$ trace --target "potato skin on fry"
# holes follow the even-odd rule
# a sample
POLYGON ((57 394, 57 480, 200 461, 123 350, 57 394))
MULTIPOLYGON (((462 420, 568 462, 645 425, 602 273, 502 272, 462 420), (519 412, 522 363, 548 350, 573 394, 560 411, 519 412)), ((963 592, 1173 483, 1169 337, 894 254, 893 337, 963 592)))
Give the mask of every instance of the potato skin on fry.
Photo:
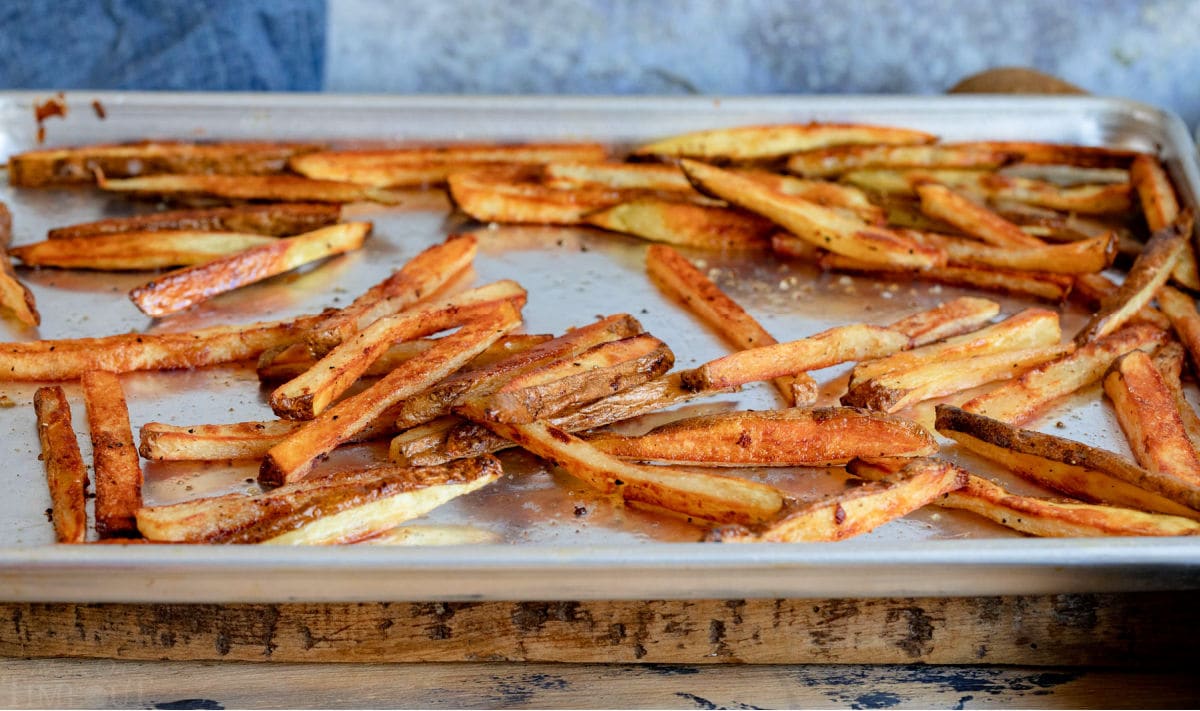
POLYGON ((927 133, 905 129, 855 124, 815 123, 747 126, 700 131, 667 138, 644 145, 633 152, 635 156, 687 157, 692 158, 726 160, 747 160, 777 157, 801 151, 851 144, 920 144, 933 142, 937 137, 927 133))
POLYGON ((129 415, 120 379, 114 374, 102 371, 86 372, 81 380, 93 448, 93 468, 95 480, 95 528, 101 538, 137 535, 135 512, 142 504, 142 489, 143 477, 129 422, 129 415))
POLYGON ((37 427, 50 493, 52 516, 56 538, 59 543, 81 543, 85 540, 87 525, 86 521, 85 494, 88 480, 85 466, 72 425, 70 407, 63 390, 60 386, 40 387, 34 395, 34 406, 37 418, 37 427))
POLYGON ((47 240, 85 238, 120 233, 186 230, 205 231, 244 232, 279 237, 297 235, 337 223, 340 218, 341 206, 337 204, 307 203, 274 203, 263 205, 247 205, 207 209, 181 210, 118 218, 110 218, 53 229, 47 232, 47 240))

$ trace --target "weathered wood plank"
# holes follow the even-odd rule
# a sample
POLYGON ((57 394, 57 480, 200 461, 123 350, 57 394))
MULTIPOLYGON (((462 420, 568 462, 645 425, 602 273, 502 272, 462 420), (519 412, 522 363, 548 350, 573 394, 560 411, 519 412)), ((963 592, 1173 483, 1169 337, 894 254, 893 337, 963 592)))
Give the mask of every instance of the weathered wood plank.
POLYGON ((0 657, 80 657, 153 660, 211 660, 331 662, 505 661, 670 663, 865 663, 994 664, 1096 666, 1177 666, 1199 656, 1200 608, 1189 602, 1190 593, 1145 593, 1121 595, 1065 595, 1036 597, 607 602, 280 604, 218 605, 0 604, 0 657))

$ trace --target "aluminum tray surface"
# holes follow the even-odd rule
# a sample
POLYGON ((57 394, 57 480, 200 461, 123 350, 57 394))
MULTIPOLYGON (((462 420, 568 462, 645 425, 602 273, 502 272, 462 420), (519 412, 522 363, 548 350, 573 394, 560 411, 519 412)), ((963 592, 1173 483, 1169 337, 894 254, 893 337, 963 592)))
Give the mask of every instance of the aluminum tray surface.
MULTIPOLYGON (((992 594, 1178 588, 1200 581, 1200 541, 1174 539, 1032 540, 962 512, 923 510, 856 539, 836 544, 729 546, 696 543, 703 531, 677 520, 612 506, 591 496, 582 484, 516 451, 503 456, 509 477, 431 514, 433 522, 467 524, 494 534, 496 544, 431 548, 363 546, 280 550, 268 547, 55 545, 45 514, 49 502, 35 434, 31 384, 2 384, 0 389, 16 406, 0 410, 7 494, 0 501, 0 600, 196 601, 639 598, 992 594)), ((820 120, 851 121, 913 127, 955 139, 1024 139, 1161 150, 1187 204, 1196 205, 1198 179, 1193 146, 1179 119, 1140 104, 1095 98, 940 97, 934 98, 793 97, 716 99, 450 98, 77 93, 67 96, 68 117, 46 121, 47 146, 157 138, 442 141, 602 140, 619 147, 684 131, 732 125, 820 120), (93 99, 102 102, 105 119, 90 109, 93 99)), ((221 297, 195 309, 157 322, 145 318, 125 296, 145 275, 26 269, 21 274, 36 295, 45 322, 35 335, 1 323, 8 340, 106 335, 131 330, 168 330, 287 317, 343 305, 422 249, 455 231, 475 230, 481 242, 474 283, 514 277, 527 288, 526 331, 556 333, 609 313, 628 310, 674 349, 679 367, 690 367, 729 351, 719 338, 651 286, 642 272, 645 243, 621 236, 575 228, 480 226, 452 213, 442 191, 416 192, 399 208, 351 205, 346 216, 375 222, 365 250, 221 297)), ((882 324, 967 292, 933 285, 824 274, 802 264, 692 251, 689 255, 782 341, 855 320, 882 324)), ((123 375, 134 428, 152 420, 183 424, 271 418, 263 390, 249 369, 226 367, 184 372, 123 375)), ((15 243, 39 241, 51 227, 153 208, 84 189, 14 190, 4 184, 0 196, 14 213, 15 243)), ((145 463, 147 502, 164 503, 218 493, 255 490, 253 464, 145 463)), ((1127 454, 1128 450, 1096 387, 1038 420, 1038 427, 1127 454)), ((0 155, 35 146, 34 93, 0 94, 0 155)), ((762 470, 747 473, 807 498, 840 489, 843 478, 823 470, 762 470)), ((685 407, 688 414, 779 405, 765 385, 685 407)), ((76 384, 66 384, 85 460, 91 462, 85 415, 76 384)), ((841 370, 816 373, 833 405, 841 370)), ((1005 475, 949 447, 946 454, 980 472, 1005 475)), ((334 463, 380 455, 379 448, 361 447, 337 456, 334 463)), ((1086 315, 1066 307, 1063 332, 1074 333, 1086 315)), ((628 425, 634 432, 679 414, 654 415, 628 425)), ((1002 297, 1004 314, 1035 303, 1002 297)), ((1019 491, 1035 489, 1006 478, 1019 491)))

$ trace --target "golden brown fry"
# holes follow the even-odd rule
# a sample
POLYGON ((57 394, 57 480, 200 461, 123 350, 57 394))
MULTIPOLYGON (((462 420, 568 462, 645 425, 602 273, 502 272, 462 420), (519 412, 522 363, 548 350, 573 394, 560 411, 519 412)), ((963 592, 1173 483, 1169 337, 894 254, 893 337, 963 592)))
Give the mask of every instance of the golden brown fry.
POLYGON ((691 517, 713 522, 752 524, 769 520, 782 508, 784 501, 780 492, 774 487, 736 477, 631 464, 604 453, 562 429, 544 422, 513 425, 486 421, 489 428, 535 454, 553 462, 599 491, 620 496, 627 501, 653 505, 691 517))
POLYGON ((937 405, 936 426, 938 432, 953 439, 969 451, 1003 465, 1026 479, 1083 500, 1163 513, 1200 520, 1200 487, 1181 480, 1145 469, 1110 452, 1067 439, 1015 427, 985 416, 970 413, 948 405, 937 405))
POLYGON ((833 177, 853 170, 883 168, 957 168, 994 169, 1013 161, 1014 155, 976 144, 939 144, 935 145, 864 145, 840 146, 796 153, 789 158, 787 168, 790 172, 808 177, 833 177))
POLYGON ((514 164, 539 164, 563 161, 596 162, 604 160, 607 150, 603 145, 596 143, 574 143, 556 144, 546 143, 522 145, 449 145, 442 147, 405 147, 377 149, 315 152, 297 156, 290 161, 290 167, 299 174, 315 179, 332 180, 381 187, 417 187, 443 184, 451 173, 498 168, 514 164))
POLYGON ((709 539, 724 543, 829 541, 842 540, 871 531, 881 525, 905 515, 964 485, 968 473, 946 461, 920 458, 914 460, 891 481, 865 484, 833 497, 806 505, 757 531, 735 527, 716 529, 710 533, 709 539))
POLYGON ((28 326, 35 326, 40 325, 41 319, 34 295, 17 277, 5 249, 0 248, 0 306, 8 310, 22 323, 28 326))
POLYGON ((156 461, 172 461, 238 459, 256 459, 262 457, 269 448, 303 426, 304 422, 285 420, 246 422, 222 425, 204 425, 174 426, 156 422, 147 423, 141 427, 139 453, 146 459, 156 461))
MULTIPOLYGON (((1116 283, 1102 274, 1084 274, 1075 276, 1071 294, 1073 298, 1092 310, 1098 310, 1102 305, 1105 299, 1116 293, 1119 287, 1116 283)), ((1138 310, 1128 321, 1132 323, 1147 323, 1163 330, 1171 330, 1172 324, 1164 314, 1151 306, 1147 305, 1138 310)))
MULTIPOLYGON (((434 334, 492 314, 501 303, 509 303, 519 310, 525 305, 526 293, 517 286, 515 293, 493 297, 494 288, 482 287, 433 303, 381 318, 352 336, 323 357, 307 371, 274 389, 268 401, 276 415, 286 419, 311 419, 324 410, 338 397, 351 387, 392 344, 434 334)), ((499 283, 488 286, 505 286, 499 283)))
MULTIPOLYGON (((779 343, 756 320, 706 276, 675 250, 665 246, 652 246, 646 253, 646 268, 651 280, 667 294, 680 301, 692 312, 737 348, 743 350, 779 343)), ((810 401, 796 402, 792 383, 799 383, 802 392, 815 396, 816 384, 806 372, 774 379, 774 385, 789 405, 811 405, 810 401)))
MULTIPOLYGON (((1167 228, 1178 218, 1180 207, 1170 179, 1160 162, 1152 155, 1139 155, 1130 165, 1130 181, 1139 198, 1146 223, 1152 233, 1167 228)), ((1189 236, 1185 235, 1188 243, 1172 274, 1175 281, 1192 290, 1200 290, 1200 277, 1197 273, 1196 257, 1189 236)))
POLYGON ((733 169, 734 173, 757 182, 785 195, 799 197, 827 208, 849 211, 867 223, 878 225, 886 225, 884 211, 872 202, 866 193, 852 186, 820 180, 810 180, 759 169, 733 169))
POLYGON ((502 302, 493 316, 468 324, 454 333, 441 339, 438 345, 427 352, 404 363, 369 388, 334 405, 304 427, 273 447, 264 458, 260 469, 259 482, 269 485, 285 483, 296 480, 307 474, 315 461, 360 432, 394 404, 423 390, 460 368, 507 333, 520 325, 520 316, 510 303, 502 302))
POLYGON ((1147 470, 1185 481, 1194 486, 1200 486, 1200 456, 1192 444, 1178 410, 1173 392, 1169 389, 1149 355, 1140 351, 1133 351, 1117 359, 1104 379, 1104 390, 1113 403, 1118 422, 1125 434, 1135 458, 1147 470))
POLYGON ((992 211, 976 203, 949 187, 935 183, 916 184, 915 190, 921 201, 921 210, 931 217, 947 222, 965 233, 994 246, 1003 247, 1045 247, 1043 242, 1021 230, 1019 226, 1009 222, 992 211))
POLYGON ((882 327, 859 324, 832 328, 803 339, 745 350, 708 362, 685 375, 684 385, 696 389, 721 389, 796 373, 820 369, 841 363, 885 356, 908 346, 908 336, 882 327))
POLYGON ((130 426, 128 411, 120 380, 115 374, 100 371, 84 373, 81 383, 89 424, 93 449, 93 468, 95 480, 95 528, 101 538, 137 536, 135 513, 142 504, 142 473, 130 426))
POLYGON ((1157 298, 1161 310, 1169 320, 1171 327, 1187 349, 1196 372, 1200 372, 1200 322, 1200 315, 1197 311, 1193 298, 1169 286, 1164 286, 1158 291, 1157 298))
POLYGON ((1142 154, 1135 151, 1095 146, 1087 146, 1025 141, 974 141, 953 144, 959 146, 968 146, 1017 155, 1022 163, 1040 165, 1049 164, 1091 168, 1121 168, 1128 167, 1133 159, 1142 154))
POLYGON ((292 175, 185 175, 164 174, 121 179, 97 177, 98 186, 103 190, 133 195, 175 198, 199 196, 229 200, 258 200, 263 201, 344 203, 367 201, 388 205, 402 204, 403 195, 395 191, 343 182, 314 180, 292 175))
POLYGON ((1075 337, 1075 341, 1080 344, 1108 335, 1119 328, 1150 302, 1169 277, 1185 247, 1192 228, 1192 217, 1190 211, 1185 211, 1169 228, 1156 232, 1130 270, 1125 280, 1117 290, 1104 300, 1101 307, 1075 337))
POLYGON ((694 161, 684 160, 681 165, 686 175, 700 191, 728 201, 740 207, 762 215, 812 244, 839 254, 874 263, 885 263, 920 268, 927 268, 945 262, 945 256, 889 229, 869 225, 854 216, 849 216, 799 197, 786 195, 743 175, 694 161))
POLYGON ((341 206, 337 204, 303 203, 275 203, 152 213, 130 217, 110 218, 48 230, 47 240, 74 239, 132 232, 140 233, 160 231, 214 231, 252 233, 278 237, 297 235, 337 223, 340 218, 341 206))
POLYGON ((616 189, 635 189, 689 193, 694 194, 692 187, 677 165, 642 163, 600 163, 596 162, 570 163, 554 162, 543 167, 545 184, 555 188, 566 189, 588 186, 599 186, 616 189))
POLYGON ((70 408, 63 389, 58 386, 38 388, 34 398, 38 434, 50 493, 52 517, 57 541, 61 543, 79 543, 84 541, 86 534, 85 492, 87 485, 87 473, 72 425, 70 408))
POLYGON ((860 456, 927 456, 937 453, 937 443, 921 426, 910 421, 849 408, 829 408, 731 412, 683 419, 656 428, 641 436, 602 433, 587 438, 588 442, 602 451, 625 459, 706 466, 768 466, 775 467, 840 465, 860 456))
POLYGON ((371 223, 354 222, 335 225, 294 237, 282 238, 195 266, 170 272, 132 290, 129 297, 146 315, 159 316, 176 312, 220 294, 297 268, 310 262, 360 248, 371 228, 371 223))
POLYGON ((121 177, 158 173, 222 174, 243 176, 276 173, 281 171, 290 157, 321 148, 317 143, 225 142, 206 144, 175 142, 147 141, 127 144, 103 144, 70 148, 43 149, 20 153, 9 158, 9 181, 13 186, 28 187, 92 182, 97 169, 106 175, 121 177))
POLYGON ((172 231, 128 232, 94 237, 49 240, 13 248, 10 254, 30 266, 53 267, 115 271, 124 270, 147 270, 203 264, 216 258, 275 243, 278 239, 268 236, 221 232, 172 231))
POLYGON ((603 187, 584 187, 567 190, 554 188, 540 182, 540 175, 518 170, 493 170, 487 171, 453 173, 447 180, 450 195, 457 207, 471 217, 481 222, 581 225, 588 214, 615 205, 638 195, 640 190, 620 190, 603 187))
POLYGON ((806 124, 747 126, 700 131, 667 138, 643 146, 634 151, 635 156, 681 157, 720 160, 749 160, 778 157, 801 151, 850 144, 920 144, 933 142, 937 138, 930 134, 917 131, 888 127, 848 124, 811 123, 806 124))
POLYGON ((477 420, 515 424, 522 424, 551 417, 573 406, 579 406, 644 383, 666 372, 674 364, 674 355, 666 344, 647 333, 616 341, 598 344, 574 356, 562 358, 516 376, 493 392, 470 397, 454 409, 455 413, 477 420))
POLYGON ((999 313, 1000 305, 992 300, 974 297, 960 297, 931 309, 916 313, 888 325, 889 329, 905 334, 910 340, 909 347, 914 348, 980 329, 992 320, 999 313))
POLYGON ((1176 341, 1171 341, 1154 352, 1152 361, 1172 395, 1188 437, 1194 447, 1200 447, 1200 416, 1186 399, 1181 379, 1186 353, 1184 347, 1176 341))
POLYGON ((10 210, 4 202, 0 200, 0 249, 8 249, 11 245, 13 236, 12 231, 13 227, 12 222, 12 216, 10 210))
POLYGON ((1030 246, 1013 245, 1001 247, 984 244, 971 240, 931 233, 917 233, 906 230, 904 234, 917 238, 926 245, 943 250, 946 254, 950 265, 984 267, 1005 270, 1073 275, 1099 272, 1111 265, 1116 255, 1116 238, 1111 234, 1062 244, 1030 246))
POLYGON ((690 247, 725 250, 761 250, 769 248, 769 236, 776 229, 773 223, 755 214, 728 208, 698 204, 691 202, 648 196, 634 199, 587 215, 582 219, 585 223, 612 231, 637 236, 651 241, 690 247))
POLYGON ((334 544, 354 542, 387 531, 403 522, 417 518, 449 500, 475 490, 495 480, 503 473, 498 461, 491 457, 483 457, 438 467, 420 468, 399 467, 391 464, 375 465, 285 486, 257 495, 231 494, 165 506, 143 507, 137 511, 138 528, 147 538, 160 541, 199 543, 334 544))
POLYGON ((1135 349, 1151 350, 1165 343, 1168 337, 1165 332, 1150 325, 1142 324, 1128 326, 1106 337, 1083 345, 1070 355, 1030 370, 1023 375, 969 401, 962 406, 966 411, 983 415, 1019 426, 1029 422, 1055 402, 1066 396, 1100 380, 1115 359, 1135 349))

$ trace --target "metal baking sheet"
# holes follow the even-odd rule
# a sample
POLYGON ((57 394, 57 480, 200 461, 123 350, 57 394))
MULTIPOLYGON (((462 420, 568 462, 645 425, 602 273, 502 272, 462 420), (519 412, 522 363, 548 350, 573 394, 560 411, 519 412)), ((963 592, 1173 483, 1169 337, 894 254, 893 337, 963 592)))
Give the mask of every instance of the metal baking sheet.
MULTIPOLYGON (((1025 538, 964 513, 928 509, 841 544, 729 546, 697 543, 702 530, 677 520, 612 506, 591 496, 583 485, 516 451, 504 456, 507 478, 432 514, 431 521, 469 524, 492 533, 498 543, 438 548, 349 546, 325 548, 55 545, 44 513, 49 503, 34 430, 33 384, 0 384, 14 406, 0 411, 0 446, 5 447, 5 495, 0 502, 0 599, 58 601, 189 601, 579 599, 1000 594, 1181 588, 1200 584, 1200 539, 1041 540, 1025 538)), ((532 98, 78 93, 65 96, 69 114, 45 121, 47 146, 151 138, 436 141, 601 140, 619 147, 688 130, 732 125, 819 120, 866 122, 918 128, 952 139, 1024 139, 1161 150, 1187 204, 1196 205, 1199 181, 1193 144, 1177 117, 1142 105, 1113 99, 1000 97, 532 98)), ((528 289, 527 332, 557 332, 615 311, 629 311, 674 348, 679 367, 690 367, 728 351, 719 338, 661 295, 643 276, 644 242, 587 229, 477 225, 451 213, 441 191, 415 193, 399 208, 352 205, 347 215, 375 222, 366 250, 229 295, 157 323, 142 316, 124 295, 145 277, 50 270, 21 272, 37 296, 45 324, 34 334, 0 323, 0 339, 61 338, 280 318, 342 304, 451 231, 475 230, 481 240, 475 283, 514 277, 528 289)), ((783 341, 856 320, 882 324, 966 292, 940 286, 818 273, 808 266, 765 259, 692 252, 711 276, 783 341)), ((265 419, 271 416, 253 371, 231 368, 123 375, 134 428, 151 419, 179 424, 265 419)), ((4 184, 0 196, 14 213, 15 243, 39 241, 50 227, 153 208, 84 189, 14 190, 4 184)), ((146 497, 150 504, 255 488, 253 464, 146 464, 146 497)), ((1094 389, 1040 419, 1039 427, 1128 454, 1114 420, 1094 389)), ((0 156, 35 146, 34 104, 44 93, 0 94, 0 156)), ((746 473, 807 498, 840 489, 842 478, 825 470, 761 470, 746 473)), ((689 413, 778 405, 766 385, 687 407, 689 413)), ((67 384, 86 461, 91 453, 78 387, 67 384)), ((1085 315, 1066 306, 1063 332, 1074 333, 1085 315)), ((977 470, 996 472, 950 447, 945 453, 977 470)), ((1002 297, 1004 314, 1035 303, 1002 297)), ((339 458, 379 456, 379 449, 357 448, 339 458)), ((816 376, 836 383, 838 368, 816 376)), ((663 415, 630 424, 644 429, 663 415)))

